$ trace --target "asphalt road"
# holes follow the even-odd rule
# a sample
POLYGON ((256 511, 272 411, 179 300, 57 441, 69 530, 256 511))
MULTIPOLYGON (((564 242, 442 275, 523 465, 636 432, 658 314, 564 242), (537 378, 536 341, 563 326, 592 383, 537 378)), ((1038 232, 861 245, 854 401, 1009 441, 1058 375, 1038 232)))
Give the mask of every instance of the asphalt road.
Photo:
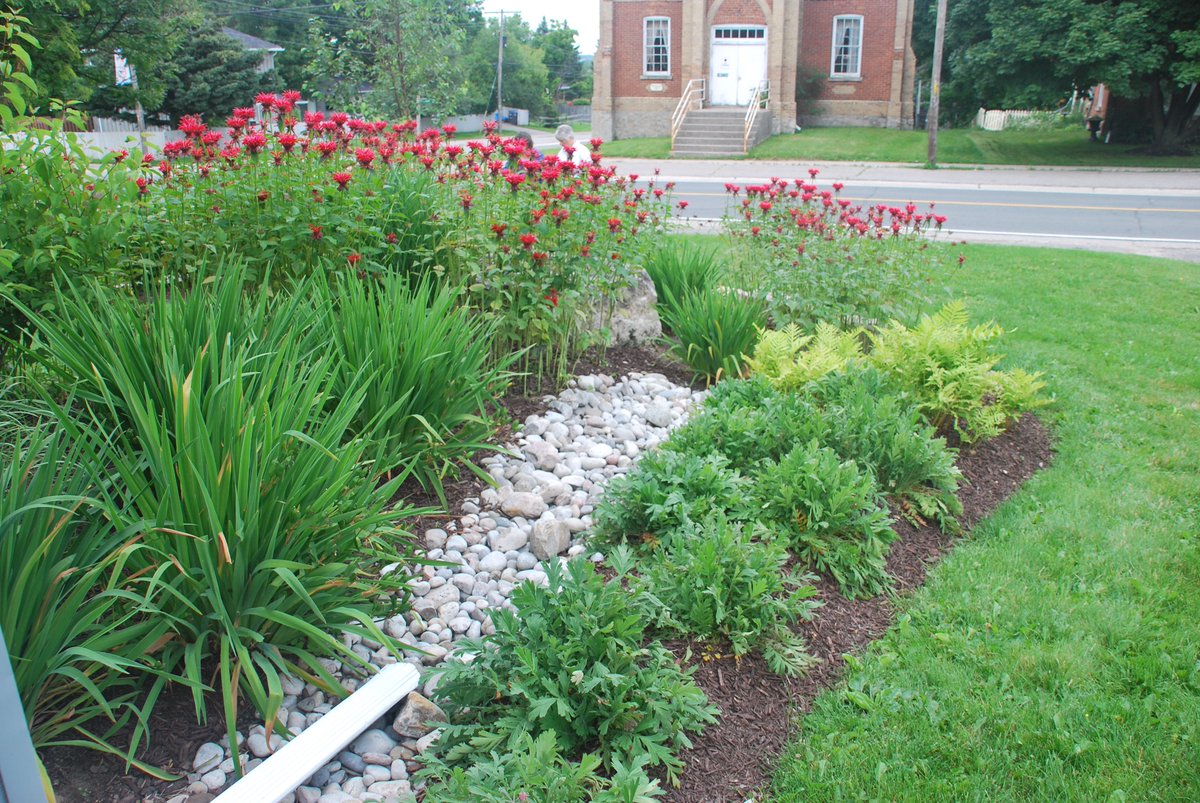
POLYGON ((807 177, 810 166, 821 170, 817 181, 826 189, 834 180, 845 183, 840 197, 868 203, 935 205, 936 211, 949 219, 940 236, 946 239, 1035 245, 1146 254, 1200 262, 1200 171, 1033 168, 923 169, 897 165, 834 163, 817 164, 772 162, 614 159, 622 172, 649 176, 658 168, 662 179, 675 181, 675 199, 689 201, 686 214, 698 222, 722 218, 729 198, 724 185, 755 183, 773 175, 783 178, 807 177))

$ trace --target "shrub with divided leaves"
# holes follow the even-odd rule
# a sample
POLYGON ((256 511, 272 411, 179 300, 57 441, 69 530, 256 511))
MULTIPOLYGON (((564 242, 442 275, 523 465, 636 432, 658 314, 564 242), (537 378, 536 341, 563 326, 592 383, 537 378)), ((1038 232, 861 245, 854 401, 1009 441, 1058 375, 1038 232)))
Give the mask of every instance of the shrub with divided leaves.
POLYGON ((954 528, 963 508, 956 495, 962 474, 955 464, 955 453, 923 418, 913 401, 896 391, 886 376, 871 368, 859 368, 831 374, 807 387, 806 395, 824 411, 825 430, 823 443, 836 451, 844 459, 852 460, 872 472, 882 492, 905 503, 912 518, 923 517, 934 518, 944 527, 954 528))
POLYGON ((701 523, 686 526, 666 550, 656 554, 637 583, 644 590, 664 628, 703 638, 728 641, 734 655, 740 657, 756 650, 761 652, 774 672, 799 675, 813 662, 801 637, 792 630, 792 625, 811 618, 818 604, 811 576, 784 569, 789 557, 783 545, 770 539, 767 530, 755 525, 733 523, 716 515, 701 523))
POLYGON ((607 771, 644 762, 649 766, 662 766, 673 781, 682 767, 676 753, 692 744, 687 735, 714 721, 716 712, 686 670, 681 670, 670 652, 656 642, 645 642, 647 623, 619 581, 605 582, 587 561, 574 561, 563 568, 554 560, 546 563, 549 589, 526 582, 515 589, 512 599, 518 612, 499 610, 492 615, 496 633, 479 640, 464 640, 458 650, 476 655, 471 663, 451 661, 442 668, 437 693, 450 718, 436 749, 450 767, 478 754, 520 750, 528 737, 553 732, 564 755, 574 758, 586 752, 595 754, 607 771))
POLYGON ((486 758, 450 771, 444 764, 432 763, 423 772, 423 777, 445 780, 428 787, 425 800, 431 803, 522 803, 527 800, 542 803, 578 803, 585 800, 595 803, 650 803, 661 798, 662 793, 657 780, 650 780, 638 762, 628 766, 614 760, 611 776, 600 775, 602 761, 592 753, 585 754, 575 763, 563 756, 554 732, 545 730, 536 738, 526 733, 518 737, 515 749, 500 752, 494 751, 486 758))
POLYGON ((794 449, 780 461, 767 467, 756 476, 754 490, 761 509, 761 520, 777 529, 789 542, 795 555, 810 565, 833 576, 843 594, 849 597, 863 597, 879 593, 887 587, 885 563, 888 545, 896 539, 883 506, 877 485, 869 472, 864 473, 853 461, 843 461, 835 451, 813 441, 794 449))
POLYGON ((713 513, 727 513, 736 516, 745 509, 747 482, 722 454, 710 454, 703 456, 664 450, 645 455, 634 472, 613 480, 608 486, 595 515, 597 534, 611 542, 639 538, 650 542, 669 539, 676 528, 689 521, 700 521, 713 513))

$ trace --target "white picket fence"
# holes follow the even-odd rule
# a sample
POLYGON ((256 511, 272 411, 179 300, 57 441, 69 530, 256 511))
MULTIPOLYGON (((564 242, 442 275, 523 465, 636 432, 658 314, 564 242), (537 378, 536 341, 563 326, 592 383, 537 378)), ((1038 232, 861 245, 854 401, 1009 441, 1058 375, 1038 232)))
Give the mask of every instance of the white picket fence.
POLYGON ((988 110, 980 108, 975 119, 975 126, 984 130, 993 131, 1001 131, 1007 126, 1009 122, 1017 119, 1028 118, 1035 113, 1031 110, 988 110))

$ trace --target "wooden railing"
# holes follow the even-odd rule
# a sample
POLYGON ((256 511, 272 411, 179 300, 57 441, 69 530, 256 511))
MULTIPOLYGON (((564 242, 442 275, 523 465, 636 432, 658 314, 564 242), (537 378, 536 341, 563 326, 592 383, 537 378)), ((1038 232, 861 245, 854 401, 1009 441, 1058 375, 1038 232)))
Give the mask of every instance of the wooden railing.
POLYGON ((765 105, 769 98, 770 82, 764 79, 757 86, 748 105, 744 120, 743 152, 748 152, 750 138, 760 108, 765 105))
POLYGON ((688 81, 685 87, 671 119, 671 146, 674 150, 676 138, 685 118, 694 105, 702 107, 705 97, 705 79, 693 79, 688 81))

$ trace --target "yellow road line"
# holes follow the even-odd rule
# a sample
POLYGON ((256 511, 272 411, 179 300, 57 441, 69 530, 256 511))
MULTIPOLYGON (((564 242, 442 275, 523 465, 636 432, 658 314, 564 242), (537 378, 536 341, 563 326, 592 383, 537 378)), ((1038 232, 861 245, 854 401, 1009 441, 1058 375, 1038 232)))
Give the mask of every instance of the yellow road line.
MULTIPOLYGON (((1054 204, 1035 204, 1004 202, 937 200, 934 207, 955 205, 1041 209, 1055 209, 1089 211, 1107 211, 1147 213, 1200 214, 1200 209, 1145 208, 1054 204)), ((862 198, 847 196, 838 196, 847 200, 864 203, 900 204, 915 203, 922 207, 921 212, 928 205, 929 201, 915 201, 911 198, 902 199, 886 198, 862 198)), ((697 197, 727 197, 729 193, 689 192, 678 191, 678 196, 697 197)))

